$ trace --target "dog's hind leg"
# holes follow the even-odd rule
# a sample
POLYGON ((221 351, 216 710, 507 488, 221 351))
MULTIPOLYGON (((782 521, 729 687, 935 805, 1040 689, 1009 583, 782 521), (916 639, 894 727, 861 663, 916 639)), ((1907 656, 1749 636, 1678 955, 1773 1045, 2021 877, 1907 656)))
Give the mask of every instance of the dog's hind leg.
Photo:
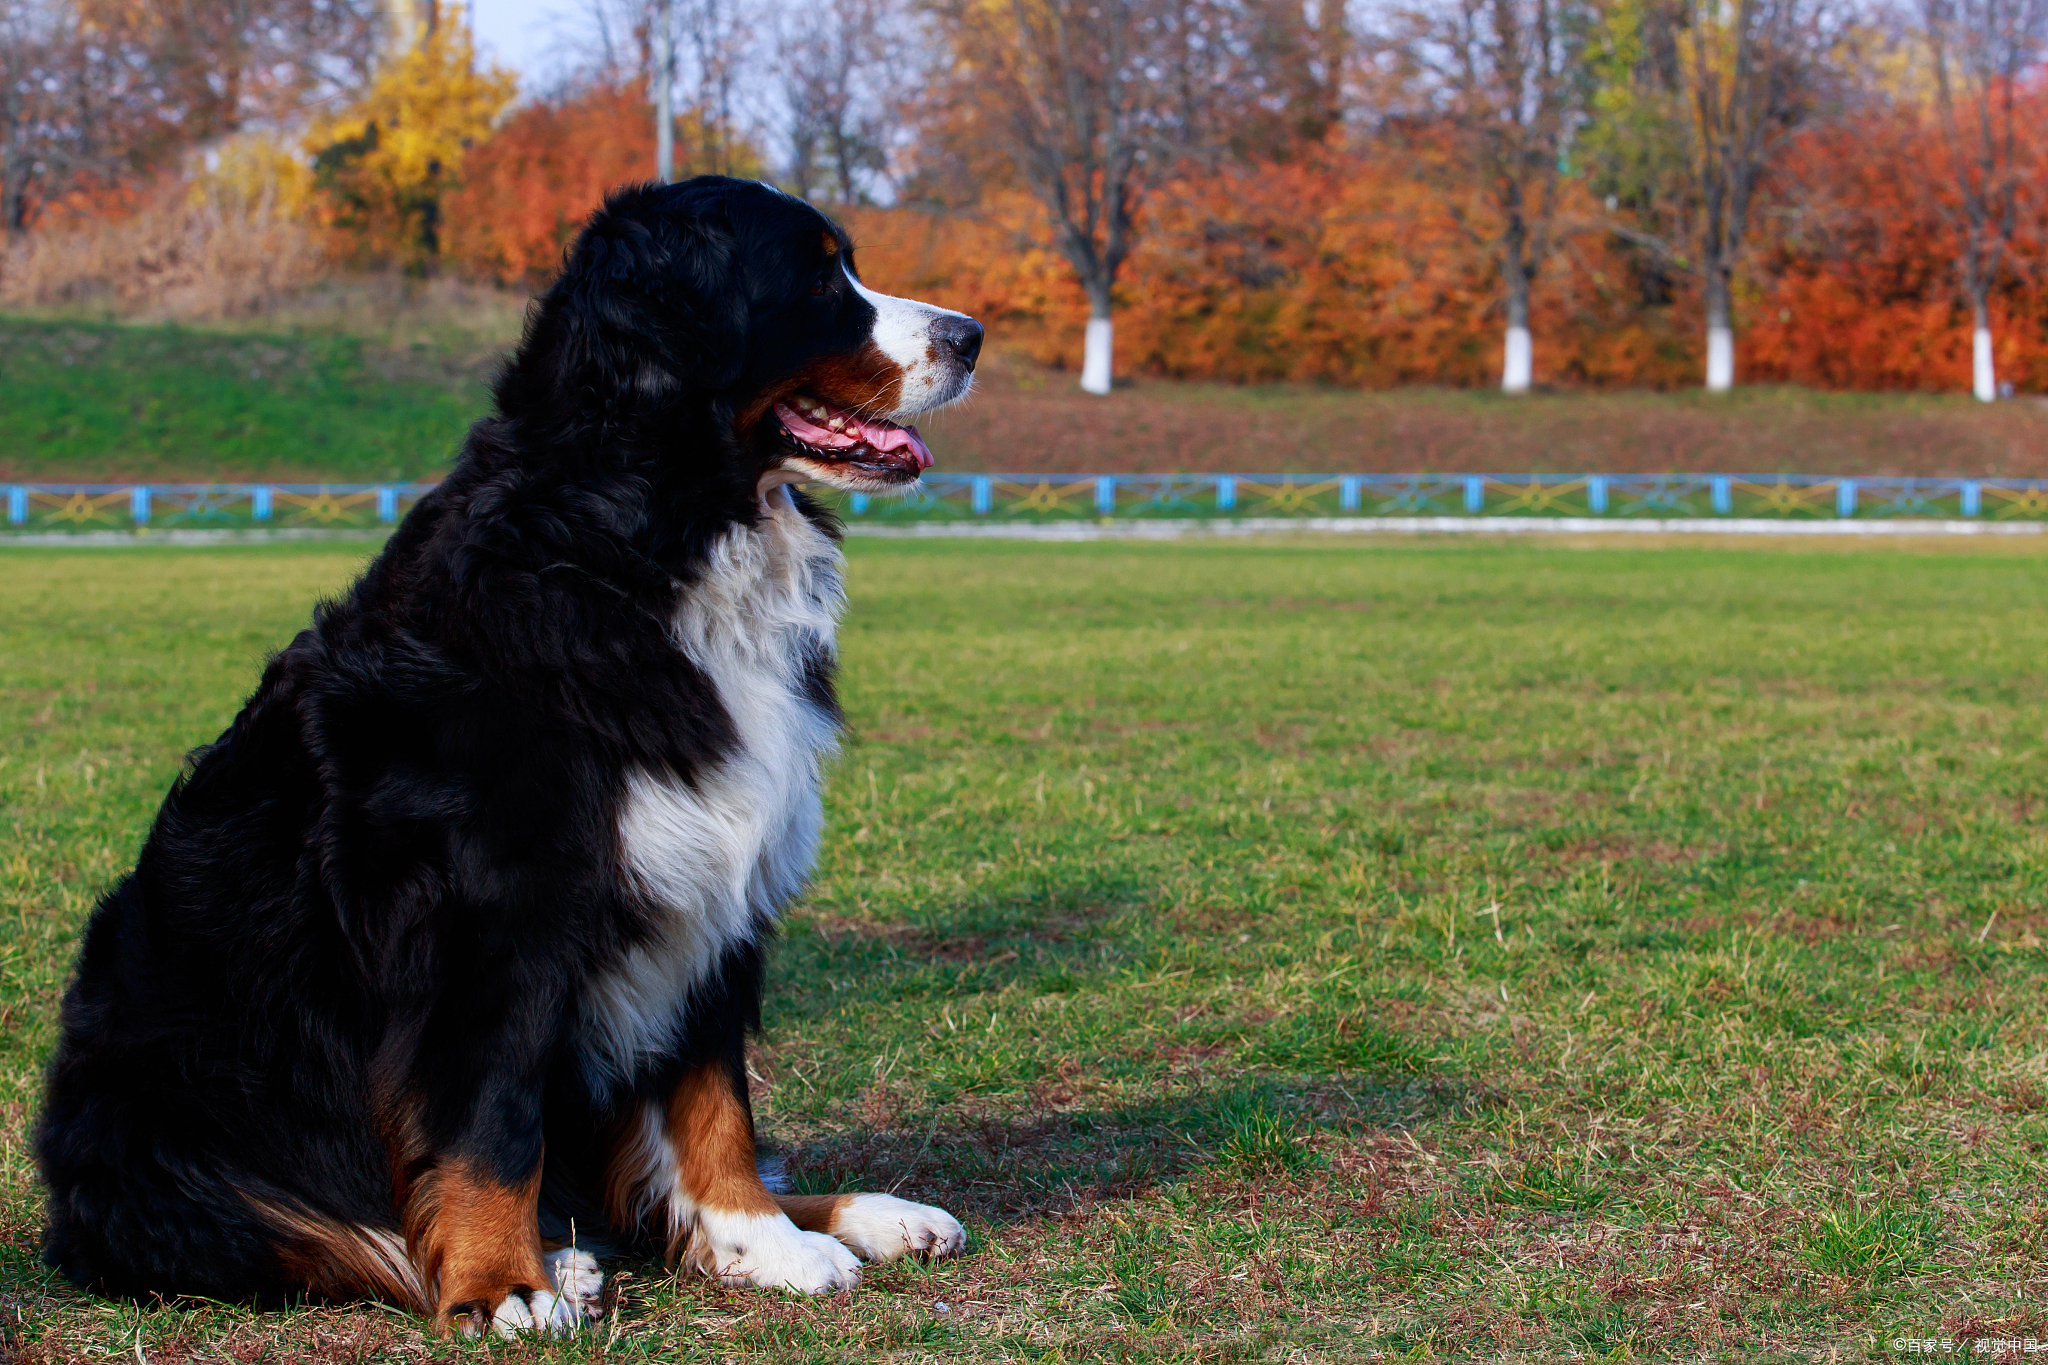
POLYGON ((669 1260, 719 1281, 821 1294, 855 1286, 859 1272, 858 1259, 836 1238, 797 1227, 784 1212, 759 1176, 742 1059, 736 1037, 725 1055, 686 1070, 663 1099, 642 1101, 631 1115, 615 1147, 606 1178, 609 1213, 616 1226, 638 1230, 665 1241, 669 1260))

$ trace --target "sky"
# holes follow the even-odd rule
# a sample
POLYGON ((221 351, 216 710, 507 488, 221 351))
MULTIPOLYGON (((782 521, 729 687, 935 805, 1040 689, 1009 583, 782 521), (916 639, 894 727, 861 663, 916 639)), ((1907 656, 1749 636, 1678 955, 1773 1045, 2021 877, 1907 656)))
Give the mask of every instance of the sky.
POLYGON ((473 30, 481 46, 502 64, 518 72, 524 83, 545 75, 550 65, 551 49, 558 45, 560 26, 556 19, 573 6, 573 0, 468 0, 473 16, 473 30))

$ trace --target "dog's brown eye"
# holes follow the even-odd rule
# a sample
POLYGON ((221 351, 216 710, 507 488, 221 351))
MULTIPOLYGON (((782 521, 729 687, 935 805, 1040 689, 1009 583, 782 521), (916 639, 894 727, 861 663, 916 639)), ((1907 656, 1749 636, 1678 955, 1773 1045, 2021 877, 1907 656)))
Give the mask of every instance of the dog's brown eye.
POLYGON ((809 292, 813 296, 822 296, 826 291, 826 282, 822 272, 814 282, 809 292))

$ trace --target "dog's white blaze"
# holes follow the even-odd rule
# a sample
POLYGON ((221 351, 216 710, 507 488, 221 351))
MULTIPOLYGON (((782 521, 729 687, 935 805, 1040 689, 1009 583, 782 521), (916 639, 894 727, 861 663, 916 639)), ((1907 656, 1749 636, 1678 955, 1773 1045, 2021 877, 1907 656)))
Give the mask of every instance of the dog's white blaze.
POLYGON ((931 335, 931 324, 939 318, 967 316, 941 307, 870 290, 847 268, 847 278, 857 293, 877 311, 871 338, 878 349, 902 370, 903 378, 896 409, 879 415, 892 422, 907 422, 931 408, 956 399, 965 387, 966 373, 942 361, 939 345, 931 335))
POLYGON ((868 1261, 885 1261, 913 1254, 937 1256, 956 1254, 966 1247, 966 1232, 957 1219, 941 1209, 874 1192, 850 1196, 837 1211, 831 1223, 831 1234, 868 1261))
POLYGON ((593 1087, 604 1094, 674 1042, 689 993, 729 948, 756 935, 808 878, 822 826, 821 769, 837 738, 833 719, 802 694, 806 659, 832 650, 844 600, 839 549, 799 512, 784 487, 763 498, 769 515, 758 528, 735 527, 711 552, 704 573, 686 594, 674 628, 680 649, 707 675, 734 724, 738 745, 726 760, 691 785, 645 772, 630 776, 618 834, 627 870, 643 892, 667 912, 660 936, 590 983, 582 1001, 582 1062, 593 1087))

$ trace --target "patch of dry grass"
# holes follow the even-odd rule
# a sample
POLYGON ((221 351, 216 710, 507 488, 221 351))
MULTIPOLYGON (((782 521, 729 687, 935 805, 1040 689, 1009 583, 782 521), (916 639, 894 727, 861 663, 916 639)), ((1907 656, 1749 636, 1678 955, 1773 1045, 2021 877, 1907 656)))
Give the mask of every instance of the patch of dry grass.
POLYGON ((259 316, 318 280, 327 268, 318 234, 301 219, 263 209, 230 209, 174 191, 160 195, 132 215, 94 218, 44 228, 8 242, 0 255, 0 308, 16 312, 55 312, 146 321, 214 321, 259 316))

